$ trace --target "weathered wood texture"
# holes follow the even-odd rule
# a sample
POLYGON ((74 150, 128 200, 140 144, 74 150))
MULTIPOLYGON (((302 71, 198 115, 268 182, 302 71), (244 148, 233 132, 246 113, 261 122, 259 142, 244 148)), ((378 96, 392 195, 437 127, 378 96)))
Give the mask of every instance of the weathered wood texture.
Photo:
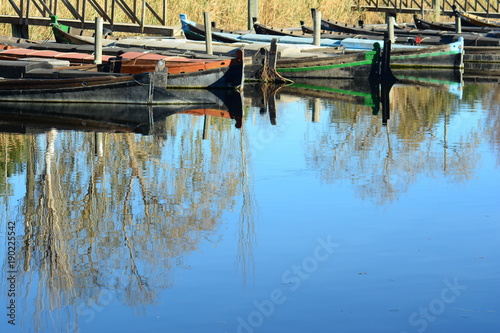
POLYGON ((60 23, 84 29, 92 29, 95 25, 95 17, 102 17, 104 22, 104 28, 119 32, 140 33, 159 35, 172 36, 176 29, 166 26, 167 14, 167 0, 156 1, 136 0, 9 0, 10 10, 9 15, 0 15, 0 23, 9 23, 15 26, 14 30, 18 29, 22 31, 19 27, 30 25, 49 26, 50 22, 50 15, 58 15, 60 23))
POLYGON ((463 0, 459 1, 455 0, 355 0, 355 5, 351 8, 356 9, 361 9, 369 11, 400 13, 412 14, 417 13, 434 15, 436 11, 440 14, 445 15, 452 15, 453 11, 452 7, 455 6, 459 10, 479 15, 491 17, 500 17, 500 2, 497 0, 463 0))

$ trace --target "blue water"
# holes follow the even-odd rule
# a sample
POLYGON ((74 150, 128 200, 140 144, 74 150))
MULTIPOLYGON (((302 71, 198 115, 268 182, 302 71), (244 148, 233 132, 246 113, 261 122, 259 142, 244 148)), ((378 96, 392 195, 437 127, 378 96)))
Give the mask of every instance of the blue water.
POLYGON ((1 332, 410 332, 498 332, 500 325, 500 242, 500 172, 500 109, 498 84, 465 84, 459 93, 442 87, 395 86, 391 93, 391 116, 386 126, 370 107, 330 97, 315 97, 283 90, 276 97, 276 118, 273 126, 270 106, 262 108, 245 98, 243 128, 236 128, 233 119, 211 117, 208 138, 203 139, 206 118, 182 113, 168 117, 159 134, 104 133, 103 154, 95 154, 95 132, 51 130, 22 134, 0 134, 4 161, 4 173, 1 190, 0 251, 3 259, 1 300, 5 311, 11 299, 15 299, 15 327, 5 314, 0 322, 1 332), (8 220, 16 223, 16 298, 8 297, 8 220), (18 155, 4 155, 17 150, 18 155))

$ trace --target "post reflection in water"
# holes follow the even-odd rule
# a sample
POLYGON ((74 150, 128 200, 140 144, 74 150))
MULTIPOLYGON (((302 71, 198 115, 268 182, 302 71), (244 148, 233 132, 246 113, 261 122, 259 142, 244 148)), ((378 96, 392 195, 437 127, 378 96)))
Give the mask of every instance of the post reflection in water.
MULTIPOLYGON (((16 330, 29 332, 105 332, 115 325, 120 331, 235 332, 239 329, 237 318, 245 318, 274 288, 284 288, 280 281, 283 270, 310 253, 299 252, 301 239, 331 230, 333 214, 318 196, 327 192, 336 197, 335 186, 350 184, 349 207, 392 207, 405 195, 414 195, 411 187, 419 187, 422 178, 465 185, 473 179, 483 156, 494 152, 497 168, 500 161, 500 89, 498 83, 434 82, 377 87, 349 81, 308 82, 279 87, 247 86, 241 95, 235 92, 230 96, 218 93, 207 106, 202 103, 183 109, 150 109, 133 118, 109 117, 104 125, 98 118, 82 120, 82 111, 74 109, 72 121, 63 122, 59 116, 65 110, 54 110, 46 122, 38 120, 42 109, 18 112, 23 106, 4 106, 0 139, 2 177, 0 181, 2 260, 2 284, 6 283, 11 260, 16 264, 16 330), (15 223, 16 254, 9 259, 7 241, 8 220, 15 223), (304 217, 308 219, 309 230, 302 226, 304 217)), ((350 288, 339 267, 326 270, 332 274, 288 296, 282 312, 278 305, 258 325, 248 320, 246 330, 300 332, 294 325, 301 322, 301 304, 319 304, 306 315, 318 330, 338 323, 340 330, 350 327, 363 332, 362 324, 347 320, 339 309, 349 308, 341 290, 350 288)), ((394 332, 407 330, 411 310, 427 304, 407 301, 392 319, 394 332)), ((378 296, 366 296, 366 305, 356 308, 363 319, 371 305, 378 304, 378 296)), ((387 331, 386 320, 370 318, 374 332, 387 331)), ((2 297, 6 305, 11 299, 4 290, 2 297)), ((2 330, 12 328, 4 319, 2 330)), ((427 274, 440 276, 433 267, 427 274)), ((340 237, 346 230, 333 229, 340 237)))

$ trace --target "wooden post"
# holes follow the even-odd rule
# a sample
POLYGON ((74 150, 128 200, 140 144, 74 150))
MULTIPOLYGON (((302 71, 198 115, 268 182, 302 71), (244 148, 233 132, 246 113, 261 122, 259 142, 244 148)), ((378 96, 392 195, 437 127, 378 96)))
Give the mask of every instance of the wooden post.
POLYGON ((204 26, 205 30, 206 52, 207 54, 212 55, 213 54, 212 39, 212 32, 210 18, 210 13, 208 12, 204 12, 204 26))
POLYGON ((145 19, 145 4, 146 4, 145 0, 142 0, 141 13, 141 24, 140 22, 141 33, 145 32, 144 31, 145 19))
POLYGON ((321 25, 321 12, 316 10, 315 12, 314 10, 314 15, 313 20, 314 18, 313 33, 313 45, 318 46, 320 46, 321 25))
POLYGON ((274 71, 276 70, 277 59, 278 55, 277 44, 277 38, 273 38, 270 45, 269 54, 269 59, 268 64, 270 68, 274 71))
POLYGON ((110 29, 113 30, 113 28, 115 20, 115 6, 116 0, 112 0, 111 7, 111 16, 110 29))
POLYGON ((441 11, 441 6, 442 0, 432 0, 434 11, 434 21, 438 22, 440 21, 441 11))
POLYGON ((389 15, 388 20, 388 26, 389 38, 391 42, 391 43, 395 43, 395 33, 394 29, 395 21, 395 17, 391 15, 389 15))
POLYGON ((462 33, 461 20, 459 16, 455 12, 455 32, 458 34, 462 33))
POLYGON ((248 29, 251 30, 253 29, 253 21, 254 17, 257 21, 258 19, 258 0, 248 0, 248 29))
POLYGON ((103 28, 103 18, 101 17, 96 17, 95 20, 95 31, 94 35, 95 43, 94 41, 95 50, 94 63, 97 64, 102 64, 102 50, 103 28))
POLYGON ((163 20, 162 24, 165 26, 166 26, 167 18, 167 0, 163 0, 163 20))
POLYGON ((83 0, 82 8, 81 25, 81 29, 84 29, 85 27, 86 8, 86 4, 87 0, 83 0))

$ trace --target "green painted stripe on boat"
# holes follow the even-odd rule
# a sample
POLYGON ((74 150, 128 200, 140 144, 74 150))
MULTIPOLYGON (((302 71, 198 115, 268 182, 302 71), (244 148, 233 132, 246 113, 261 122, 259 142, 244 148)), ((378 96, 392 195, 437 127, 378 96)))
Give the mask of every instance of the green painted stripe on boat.
POLYGON ((354 67, 367 65, 371 65, 373 61, 369 60, 364 61, 352 62, 348 63, 331 65, 321 66, 302 67, 296 68, 277 68, 278 73, 279 72, 299 72, 310 71, 327 70, 337 68, 341 68, 354 67))
POLYGON ((365 60, 362 61, 352 62, 341 64, 330 65, 318 66, 305 67, 293 68, 277 68, 277 72, 301 72, 308 71, 325 70, 337 68, 356 67, 358 66, 371 65, 376 54, 374 51, 364 52, 365 60))

